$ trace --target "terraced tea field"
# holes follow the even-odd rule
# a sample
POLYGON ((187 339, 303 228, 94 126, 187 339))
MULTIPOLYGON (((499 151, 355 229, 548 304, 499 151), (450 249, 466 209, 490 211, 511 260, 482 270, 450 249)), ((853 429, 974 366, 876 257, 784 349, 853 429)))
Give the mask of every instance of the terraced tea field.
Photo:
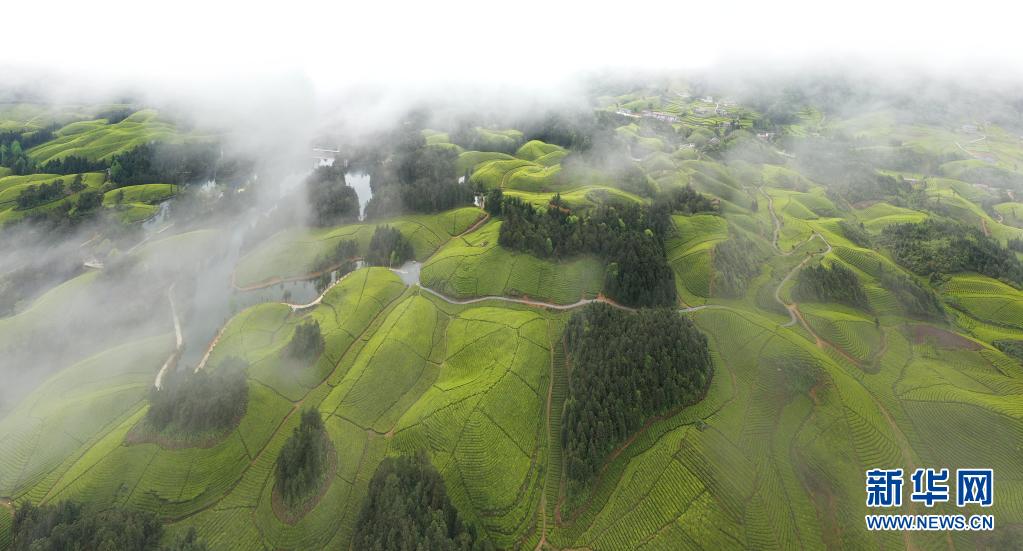
POLYGON ((465 166, 472 169, 470 181, 486 189, 511 189, 529 192, 539 192, 556 191, 555 178, 561 170, 560 162, 568 152, 559 146, 534 140, 522 145, 517 151, 514 157, 506 158, 502 155, 484 154, 477 153, 471 158, 475 163, 472 168, 465 160, 465 166))
POLYGON ((529 254, 510 251, 497 244, 500 221, 491 221, 475 232, 454 240, 443 247, 423 265, 421 275, 422 285, 453 297, 466 298, 493 296, 516 296, 562 304, 570 304, 584 298, 593 298, 602 290, 604 273, 602 262, 592 257, 583 257, 560 262, 536 258, 529 254))
MULTIPOLYGON (((544 211, 557 193, 574 215, 613 202, 645 207, 643 226, 630 229, 669 266, 679 300, 660 313, 690 319, 709 341, 710 384, 689 403, 644 416, 609 402, 608 424, 635 427, 593 459, 593 478, 579 482, 572 433, 581 376, 595 365, 568 354, 573 336, 596 326, 570 319, 577 309, 596 301, 625 309, 603 295, 608 257, 585 254, 550 260, 498 245, 502 225, 520 222, 473 206, 322 228, 295 223, 251 246, 235 263, 233 218, 187 221, 119 248, 104 242, 108 264, 92 263, 0 320, 0 353, 16 354, 83 334, 125 288, 109 283, 121 268, 156 289, 130 306, 139 315, 56 356, 53 371, 0 410, 0 550, 11 548, 13 507, 75 500, 102 509, 118 506, 153 513, 167 528, 164 544, 192 529, 213 549, 349 549, 375 472, 386 457, 423 453, 442 476, 446 492, 461 518, 497 549, 990 549, 1023 523, 1023 361, 1023 290, 1012 280, 1014 251, 981 268, 1003 268, 1004 281, 972 273, 915 274, 899 263, 880 233, 892 225, 935 219, 982 230, 992 256, 1023 231, 1010 190, 981 182, 1015 173, 1017 138, 992 124, 982 128, 990 144, 957 126, 908 123, 888 109, 842 117, 810 105, 794 106, 784 125, 730 99, 695 98, 669 85, 596 97, 601 137, 638 180, 628 185, 575 150, 531 137, 572 144, 577 135, 446 124, 443 116, 411 134, 427 156, 446 157, 478 195, 497 188, 544 211), (991 508, 907 504, 899 513, 994 514, 997 534, 934 531, 878 532, 865 530, 865 471, 876 467, 992 467, 997 473, 991 508), (246 410, 233 426, 199 442, 145 441, 128 436, 147 417, 158 372, 196 367, 215 375, 242 360, 246 410), (276 462, 306 408, 319 411, 332 448, 322 494, 282 516, 276 462), (376 228, 386 223, 410 241, 418 267, 360 267, 299 300, 278 296, 280 281, 308 286, 341 241, 354 240, 363 255, 376 228), (860 200, 805 161, 834 136, 857 154, 893 161, 859 176, 880 178, 874 199, 860 200), (181 339, 203 311, 195 302, 222 291, 225 308, 207 319, 213 338, 181 339), (829 279, 835 273, 866 295, 854 309, 829 279), (313 321, 320 331, 311 358, 296 353, 313 321), (712 202, 679 199, 660 194, 688 185, 712 202), (807 296, 802 278, 818 265, 831 268, 807 296), (911 308, 914 300, 928 304, 933 290, 941 308, 922 313, 911 308), (738 280, 736 291, 723 298, 720 285, 738 280)), ((57 138, 28 151, 38 163, 73 155, 103 161, 143 143, 201 139, 144 110, 114 125, 74 110, 62 114, 57 138)), ((104 210, 130 228, 187 188, 152 182, 104 193, 104 210)), ((0 224, 29 214, 14 208, 22 189, 72 175, 13 176, 0 168, 0 224)), ((50 120, 31 108, 0 108, 7 127, 42 129, 50 120)), ((83 174, 86 189, 101 189, 104 173, 83 174)), ((595 422, 591 442, 600 441, 609 426, 595 422)), ((642 394, 624 383, 615 392, 642 394)))
POLYGON ((481 210, 470 206, 434 215, 412 215, 393 220, 328 228, 296 228, 280 232, 262 243, 240 260, 235 275, 235 285, 240 288, 259 286, 278 281, 292 279, 306 279, 314 270, 318 259, 334 250, 341 240, 354 240, 358 242, 360 251, 365 251, 377 225, 388 224, 400 230, 404 236, 412 242, 415 257, 421 261, 425 259, 454 236, 462 234, 485 215, 481 210))
MULTIPOLYGON (((74 202, 81 192, 69 193, 51 201, 29 208, 22 209, 18 207, 18 197, 23 191, 31 186, 39 186, 52 183, 58 180, 63 181, 66 187, 70 186, 76 175, 33 174, 22 176, 8 176, 0 177, 0 223, 9 223, 14 222, 30 214, 44 212, 56 208, 64 201, 74 202)), ((86 186, 82 191, 99 189, 105 181, 104 175, 100 173, 86 173, 82 175, 82 183, 86 186)))
POLYGON ((172 123, 161 120, 156 112, 151 110, 143 110, 135 113, 121 121, 110 125, 106 119, 74 122, 56 131, 54 140, 38 146, 28 151, 32 159, 40 164, 70 156, 75 156, 94 161, 108 160, 117 155, 128 151, 140 145, 155 141, 171 143, 179 143, 187 139, 201 139, 203 136, 188 136, 180 134, 172 123))

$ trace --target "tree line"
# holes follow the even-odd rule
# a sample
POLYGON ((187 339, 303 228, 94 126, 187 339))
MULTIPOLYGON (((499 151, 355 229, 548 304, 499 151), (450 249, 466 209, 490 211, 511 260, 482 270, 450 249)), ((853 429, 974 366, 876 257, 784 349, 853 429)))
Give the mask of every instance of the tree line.
POLYGON ((676 301, 674 274, 668 265, 664 248, 664 237, 671 227, 670 212, 666 204, 649 207, 631 204, 603 205, 583 214, 575 214, 563 202, 558 193, 545 208, 536 208, 531 204, 516 197, 504 197, 496 191, 488 195, 486 204, 489 212, 503 216, 498 239, 499 245, 515 250, 525 251, 542 258, 563 258, 585 253, 598 255, 606 260, 605 289, 608 295, 626 304, 637 306, 671 305, 676 301))
POLYGON ((413 456, 388 457, 378 467, 369 484, 368 494, 363 503, 356 525, 351 548, 366 551, 413 550, 464 551, 487 551, 495 548, 472 524, 463 521, 447 494, 443 478, 429 460, 425 452, 421 451, 413 456))
POLYGON ((572 314, 564 333, 566 348, 570 359, 569 392, 565 405, 561 436, 565 451, 566 474, 573 484, 583 485, 597 473, 608 454, 652 417, 663 414, 700 398, 710 380, 711 363, 707 339, 690 321, 671 309, 642 309, 632 313, 601 303, 593 303, 572 314))
POLYGON ((97 172, 106 171, 109 167, 109 163, 102 161, 94 161, 80 156, 70 155, 55 159, 50 160, 37 169, 40 173, 53 174, 72 174, 90 172, 97 172))
POLYGON ((127 551, 206 551, 209 547, 198 538, 194 528, 176 538, 168 545, 160 546, 164 533, 164 527, 154 513, 129 510, 117 507, 101 510, 86 507, 70 500, 57 503, 38 506, 28 503, 18 506, 14 514, 11 551, 113 550, 127 551))
POLYGON ((43 204, 48 203, 65 196, 65 188, 63 179, 58 179, 51 182, 34 185, 30 185, 20 191, 16 199, 17 208, 21 210, 26 210, 43 204))
POLYGON ((888 226, 881 233, 881 243, 890 250, 895 260, 915 273, 926 276, 951 273, 974 272, 1007 282, 1018 287, 1023 285, 1023 266, 1014 253, 992 238, 985 235, 978 228, 955 222, 938 221, 929 219, 919 223, 902 223, 888 226))
POLYGON ((314 264, 314 271, 321 272, 338 266, 359 256, 359 245, 357 241, 349 239, 345 239, 339 241, 335 247, 328 252, 318 257, 314 264))
POLYGON ((87 186, 84 184, 82 174, 76 174, 69 185, 65 185, 65 181, 59 178, 49 182, 28 185, 20 191, 16 199, 16 205, 19 210, 26 210, 64 198, 83 191, 75 205, 80 211, 87 211, 98 207, 102 202, 102 194, 95 190, 86 190, 87 186))
POLYGON ((1023 340, 1002 339, 992 341, 992 344, 1003 353, 1013 358, 1022 364, 1023 364, 1023 340))
POLYGON ((180 184, 213 179, 220 157, 219 145, 211 143, 185 143, 177 144, 157 142, 140 145, 113 158, 109 168, 110 179, 120 185, 133 185, 149 183, 163 183, 180 184))

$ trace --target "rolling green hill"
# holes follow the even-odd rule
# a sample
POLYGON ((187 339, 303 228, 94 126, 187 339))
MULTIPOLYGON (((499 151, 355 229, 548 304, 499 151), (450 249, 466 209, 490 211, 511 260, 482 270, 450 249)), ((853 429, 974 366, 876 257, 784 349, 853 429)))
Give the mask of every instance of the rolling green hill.
POLYGON ((73 155, 95 161, 108 160, 137 146, 154 141, 177 143, 189 138, 179 133, 172 123, 161 120, 156 112, 151 110, 143 110, 135 113, 122 121, 110 125, 106 119, 75 122, 67 125, 57 131, 55 139, 29 150, 28 155, 39 164, 73 155))

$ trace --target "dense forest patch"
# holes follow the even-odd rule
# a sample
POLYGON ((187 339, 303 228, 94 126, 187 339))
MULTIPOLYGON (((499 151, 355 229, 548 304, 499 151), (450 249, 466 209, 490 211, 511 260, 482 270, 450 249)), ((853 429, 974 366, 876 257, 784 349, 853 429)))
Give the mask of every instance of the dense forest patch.
POLYGON ((297 326, 291 340, 286 349, 287 356, 296 360, 309 361, 318 357, 323 351, 325 344, 320 325, 316 319, 306 323, 302 323, 297 326))
POLYGON ((884 229, 881 235, 882 243, 891 251, 894 258, 915 273, 922 275, 974 272, 1008 282, 1018 287, 1023 284, 1023 266, 1012 251, 1002 246, 995 240, 983 234, 981 230, 965 224, 929 220, 919 223, 894 224, 884 229))
POLYGON ((358 196, 354 188, 348 186, 345 180, 344 170, 339 166, 319 166, 306 180, 306 188, 308 204, 311 210, 311 223, 316 226, 334 226, 358 220, 360 210, 358 196))
POLYGON ((603 205, 591 212, 577 215, 563 205, 559 195, 555 195, 547 208, 536 209, 531 204, 516 197, 503 197, 499 211, 504 217, 498 240, 499 244, 510 249, 527 251, 541 258, 563 258, 582 253, 592 253, 603 257, 607 262, 605 289, 608 295, 623 303, 635 306, 672 305, 677 300, 673 273, 667 262, 664 246, 664 237, 671 226, 667 208, 654 209, 635 205, 603 205))
POLYGON ((248 389, 245 372, 247 363, 237 358, 227 358, 217 369, 195 371, 170 369, 163 377, 161 387, 150 390, 150 406, 143 421, 134 427, 125 439, 130 443, 156 442, 166 447, 179 447, 194 446, 209 447, 238 424, 245 412, 248 399, 248 389))
POLYGON ((379 465, 370 482, 369 494, 363 503, 352 541, 352 548, 370 551, 382 551, 396 549, 424 549, 480 551, 493 549, 493 545, 476 531, 475 526, 464 522, 448 497, 442 477, 423 451, 412 457, 387 458, 379 465))
POLYGON ((834 181, 827 189, 827 196, 837 202, 844 200, 853 205, 862 204, 870 201, 891 200, 904 196, 912 191, 911 185, 902 179, 876 173, 860 168, 850 170, 838 179, 831 178, 820 181, 834 181))
POLYGON ((572 366, 569 379, 569 395, 566 402, 561 435, 565 451, 565 463, 569 480, 575 485, 583 485, 596 474, 608 455, 649 419, 699 399, 709 381, 711 365, 707 339, 689 320, 670 309, 646 309, 631 313, 600 303, 593 303, 573 314, 565 331, 565 342, 572 366))
POLYGON ((114 157, 110 166, 110 179, 120 185, 131 185, 158 182, 177 184, 211 179, 216 171, 220 155, 219 147, 211 143, 188 143, 182 144, 155 143, 142 145, 114 157))
POLYGON ((337 469, 337 456, 328 436, 319 411, 313 408, 302 411, 300 425, 294 429, 279 454, 275 465, 276 483, 274 490, 274 510, 278 517, 287 522, 293 522, 305 512, 313 507, 326 490, 337 469))
POLYGON ((694 190, 689 184, 684 187, 673 189, 663 193, 656 199, 658 206, 662 205, 669 211, 688 215, 702 213, 718 213, 720 210, 718 203, 714 200, 705 195, 694 190))
POLYGON ((374 195, 367 204, 365 210, 366 218, 371 220, 393 216, 411 211, 422 213, 437 212, 472 203, 473 191, 467 184, 458 182, 457 160, 459 154, 453 149, 430 146, 422 134, 422 126, 414 124, 402 128, 381 143, 370 170, 374 195))
POLYGON ((59 503, 37 506, 27 503, 17 508, 13 523, 13 551, 102 550, 135 551, 205 551, 209 548, 197 538, 194 528, 164 547, 159 544, 164 532, 163 526, 154 513, 134 511, 116 508, 99 511, 87 508, 76 502, 64 501, 59 503))
POLYGON ((757 248, 754 242, 741 234, 737 234, 730 239, 719 244, 714 248, 713 261, 715 272, 713 290, 715 296, 731 298, 738 298, 745 295, 749 281, 759 273, 764 256, 757 248))
POLYGON ((842 220, 837 223, 843 234, 849 241, 858 246, 864 248, 871 248, 872 244, 872 240, 863 223, 855 224, 842 220))
POLYGON ((914 279, 898 273, 887 271, 883 271, 880 276, 880 283, 893 294, 899 303, 909 315, 918 318, 944 318, 944 310, 941 302, 933 291, 918 282, 914 279))
POLYGON ((414 256, 411 242, 397 229, 390 226, 377 226, 371 239, 365 259, 368 264, 375 266, 383 266, 392 267, 399 266, 414 256))
POLYGON ((793 297, 797 300, 811 302, 836 302, 868 310, 869 304, 866 294, 859 280, 853 271, 835 262, 830 268, 821 265, 809 266, 799 272, 795 285, 792 290, 793 297))

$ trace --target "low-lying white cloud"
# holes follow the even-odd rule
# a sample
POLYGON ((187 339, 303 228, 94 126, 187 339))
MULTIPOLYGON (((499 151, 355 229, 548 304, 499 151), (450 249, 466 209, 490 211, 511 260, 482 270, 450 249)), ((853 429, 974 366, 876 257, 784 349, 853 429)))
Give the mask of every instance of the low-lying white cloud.
POLYGON ((933 70, 983 66, 986 71, 1015 73, 1023 69, 1023 58, 1018 57, 1018 7, 1003 2, 861 1, 842 4, 809 0, 762 2, 684 2, 639 0, 611 3, 562 3, 538 0, 486 4, 472 0, 343 2, 324 0, 269 2, 189 0, 155 3, 122 0, 102 0, 95 2, 16 2, 3 8, 5 46, 0 53, 0 65, 65 72, 118 81, 191 84, 302 75, 327 92, 357 83, 380 83, 415 88, 434 81, 449 84, 492 82, 528 87, 552 87, 578 72, 599 69, 694 69, 745 59, 765 65, 806 61, 857 63, 866 60, 933 70))

